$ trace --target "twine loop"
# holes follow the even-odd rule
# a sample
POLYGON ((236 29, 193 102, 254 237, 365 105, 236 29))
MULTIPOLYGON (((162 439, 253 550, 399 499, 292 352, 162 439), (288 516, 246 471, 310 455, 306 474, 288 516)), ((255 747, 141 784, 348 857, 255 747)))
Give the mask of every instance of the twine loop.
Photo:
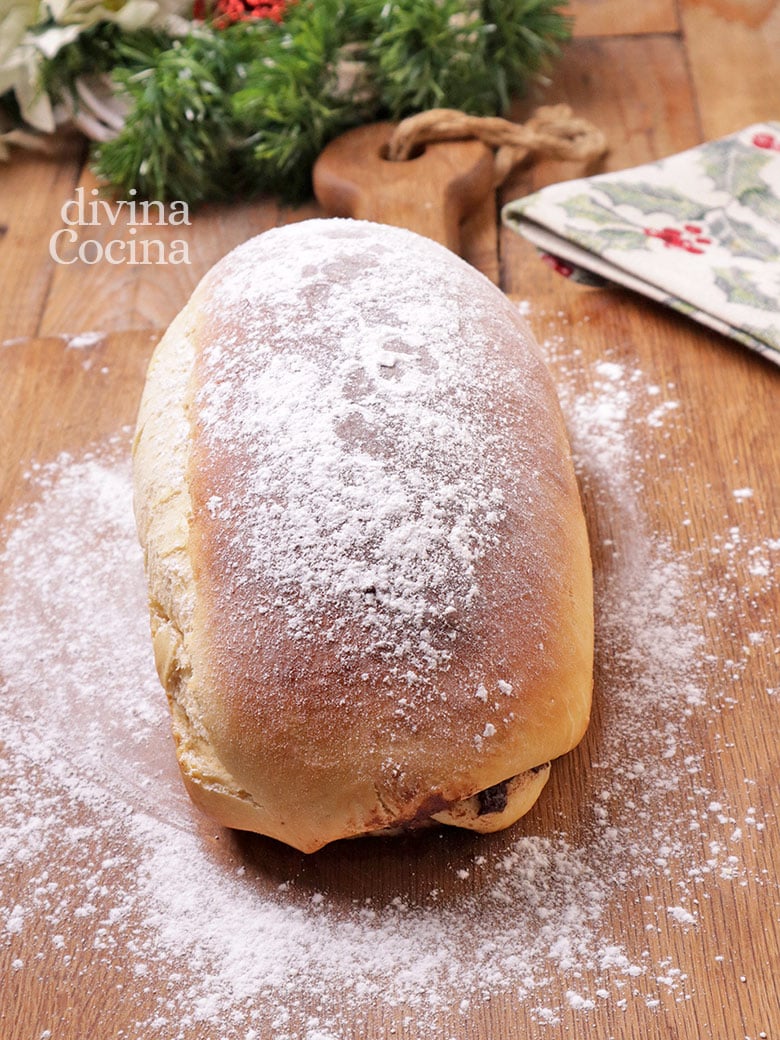
POLYGON ((477 117, 454 109, 436 108, 408 117, 397 125, 389 142, 387 158, 393 161, 405 161, 418 149, 428 143, 476 138, 494 149, 494 187, 501 185, 512 169, 530 155, 549 158, 587 162, 602 156, 607 150, 606 137, 600 129, 586 119, 574 115, 568 104, 541 106, 525 124, 519 124, 500 117, 477 117))

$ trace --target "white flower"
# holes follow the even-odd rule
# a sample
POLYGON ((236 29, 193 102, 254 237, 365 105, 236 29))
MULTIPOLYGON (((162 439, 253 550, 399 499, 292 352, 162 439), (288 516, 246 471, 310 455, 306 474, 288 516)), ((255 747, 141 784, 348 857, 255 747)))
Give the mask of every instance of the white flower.
POLYGON ((55 129, 51 105, 38 86, 40 57, 30 45, 28 39, 31 35, 28 30, 40 20, 41 8, 38 0, 0 0, 2 11, 0 15, 0 96, 10 90, 14 90, 24 117, 33 126, 48 131, 55 129))
POLYGON ((10 90, 14 90, 24 120, 33 127, 44 132, 54 132, 58 121, 50 100, 41 87, 40 70, 43 58, 51 59, 65 46, 74 41, 83 30, 102 22, 114 22, 127 32, 151 25, 164 27, 174 34, 186 31, 186 20, 190 5, 189 0, 0 0, 0 95, 10 90))
POLYGON ((24 36, 27 28, 38 20, 39 0, 0 0, 0 69, 2 69, 24 36))
POLYGON ((180 0, 107 0, 44 0, 44 5, 50 13, 52 18, 60 25, 78 25, 83 28, 105 20, 115 22, 127 31, 132 31, 148 25, 164 23, 169 14, 182 15, 188 5, 180 0))

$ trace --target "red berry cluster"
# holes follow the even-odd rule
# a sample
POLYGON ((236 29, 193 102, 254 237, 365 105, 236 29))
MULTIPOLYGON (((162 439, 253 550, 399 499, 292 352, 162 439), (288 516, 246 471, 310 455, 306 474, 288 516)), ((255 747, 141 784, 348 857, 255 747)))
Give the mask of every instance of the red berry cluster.
POLYGON ((568 278, 572 276, 574 272, 574 268, 569 264, 559 258, 547 253, 542 253, 539 258, 548 266, 558 273, 568 278))
POLYGON ((211 16, 215 28, 223 28, 236 22, 270 19, 281 23, 290 0, 193 0, 193 18, 203 20, 211 16))
POLYGON ((767 150, 780 151, 780 140, 769 133, 765 132, 760 132, 753 135, 752 142, 754 146, 767 150))
POLYGON ((705 250, 701 247, 711 244, 712 240, 702 235, 702 229, 699 225, 691 224, 685 224, 682 229, 671 227, 666 227, 661 229, 643 228, 646 236, 659 238, 668 247, 679 248, 694 254, 702 254, 705 250))

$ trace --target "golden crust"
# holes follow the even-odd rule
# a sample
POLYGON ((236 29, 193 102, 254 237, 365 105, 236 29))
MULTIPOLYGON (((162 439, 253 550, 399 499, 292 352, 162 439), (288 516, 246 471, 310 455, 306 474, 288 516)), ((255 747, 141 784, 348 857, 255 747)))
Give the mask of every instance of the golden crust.
POLYGON ((428 820, 485 830, 507 826, 530 808, 547 779, 546 763, 576 746, 588 724, 593 644, 591 569, 586 531, 562 419, 552 384, 526 326, 500 292, 449 253, 406 232, 346 221, 315 221, 254 239, 217 265, 164 336, 150 366, 135 442, 135 508, 149 581, 155 660, 170 701, 181 773, 195 803, 224 825, 265 833, 309 852, 335 839, 428 820), (276 292, 252 293, 250 276, 284 260, 292 271, 276 292), (506 809, 480 814, 476 794, 513 777, 506 809), (419 302, 435 283, 442 300, 430 309, 419 302), (314 385, 321 399, 288 401, 314 385), (358 478, 378 484, 373 503, 358 478), (362 321, 361 337, 352 344, 350 329, 362 321), (451 320, 460 337, 453 352, 451 320))

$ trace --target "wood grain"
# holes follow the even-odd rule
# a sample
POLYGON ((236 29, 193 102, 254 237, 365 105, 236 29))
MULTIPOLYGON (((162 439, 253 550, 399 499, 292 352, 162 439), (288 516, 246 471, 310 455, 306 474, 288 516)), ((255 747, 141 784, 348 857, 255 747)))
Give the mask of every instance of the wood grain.
POLYGON ((633 35, 655 33, 675 33, 679 28, 677 5, 673 0, 647 0, 643 2, 630 4, 622 0, 572 0, 567 9, 574 20, 574 37, 593 36, 633 35))
MULTIPOLYGON (((606 137, 608 146, 607 154, 587 169, 573 162, 545 161, 526 170, 518 169, 503 186, 502 201, 539 189, 547 184, 593 173, 624 169, 691 147, 700 141, 694 96, 689 83, 685 50, 680 40, 673 36, 642 36, 634 38, 575 39, 568 47, 566 60, 557 69, 545 94, 545 103, 568 103, 577 114, 600 126, 606 137)), ((540 98, 532 97, 516 103, 513 115, 520 121, 526 120, 540 98)))
MULTIPOLYGON (((150 218, 152 226, 134 228, 129 210, 118 211, 115 225, 103 218, 97 227, 79 227, 77 241, 60 251, 65 263, 52 264, 51 288, 42 311, 39 330, 42 335, 70 334, 93 330, 108 331, 139 328, 164 328, 184 304, 202 276, 223 255, 240 242, 284 220, 283 212, 274 201, 262 200, 224 205, 209 205, 189 214, 190 225, 160 223, 156 211, 150 218), (145 240, 149 243, 151 263, 145 263, 146 255, 141 251, 137 252, 138 263, 89 263, 79 258, 78 251, 88 241, 95 241, 104 249, 111 240, 138 245, 145 240), (186 243, 186 262, 167 262, 181 255, 172 248, 175 242, 186 243), (159 253, 156 243, 161 243, 165 264, 156 262, 159 253), (89 283, 90 293, 84 294, 85 281, 89 283)), ((86 202, 94 201, 97 183, 90 171, 84 170, 76 187, 81 188, 86 202)), ((89 261, 97 254, 97 248, 90 246, 86 255, 89 261)))
POLYGON ((140 387, 143 382, 150 351, 159 336, 146 330, 98 337, 87 343, 65 337, 30 339, 20 338, 0 345, 0 384, 3 388, 4 406, 0 411, 0 442, 3 446, 4 463, 0 488, 0 516, 7 516, 26 495, 22 474, 33 462, 41 464, 52 461, 62 452, 81 453, 99 445, 135 422, 140 387), (29 417, 30 421, 20 422, 20 417, 29 417))
POLYGON ((68 197, 78 179, 84 149, 66 145, 62 156, 51 158, 19 150, 13 153, 12 161, 0 165, 0 285, 2 289, 2 306, 0 310, 0 340, 14 337, 36 335, 40 317, 45 305, 56 268, 48 253, 49 236, 58 228, 62 201, 68 197))
POLYGON ((772 0, 682 0, 681 13, 692 79, 699 103, 703 137, 709 139, 732 133, 754 122, 777 119, 780 109, 780 5, 772 0))

